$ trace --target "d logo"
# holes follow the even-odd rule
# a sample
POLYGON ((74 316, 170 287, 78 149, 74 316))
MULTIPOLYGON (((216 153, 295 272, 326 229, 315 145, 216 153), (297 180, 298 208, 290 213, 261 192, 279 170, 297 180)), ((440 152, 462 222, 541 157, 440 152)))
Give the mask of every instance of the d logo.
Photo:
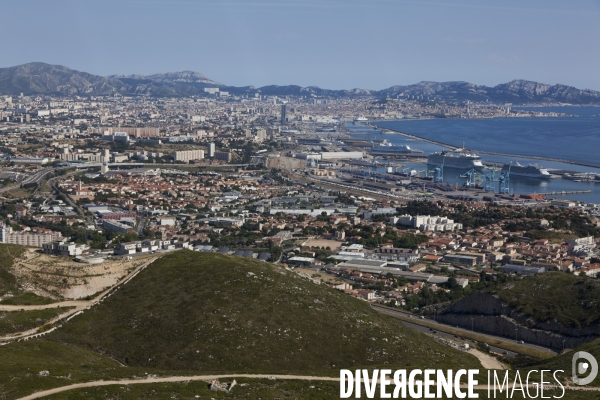
POLYGON ((598 373, 598 364, 595 358, 591 354, 586 352, 581 351, 574 354, 572 360, 572 370, 573 382, 577 385, 583 386, 588 384, 592 382, 596 377, 598 373), (584 378, 580 378, 577 374, 584 374, 588 372, 589 370, 589 375, 584 378), (585 359, 587 362, 578 362, 579 359, 585 359))

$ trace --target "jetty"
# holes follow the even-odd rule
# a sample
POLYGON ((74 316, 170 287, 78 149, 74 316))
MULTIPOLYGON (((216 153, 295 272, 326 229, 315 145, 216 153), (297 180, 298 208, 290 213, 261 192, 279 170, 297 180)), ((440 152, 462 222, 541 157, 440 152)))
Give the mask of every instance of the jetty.
MULTIPOLYGON (((577 165, 595 168, 600 168, 600 164, 573 161, 564 159, 560 159, 549 157, 536 156, 523 154, 512 154, 497 152, 485 151, 474 149, 469 149, 480 154, 508 157, 524 158, 545 161, 559 162, 568 164, 577 165)), ((426 142, 450 149, 457 149, 457 146, 447 143, 422 137, 397 130, 389 128, 376 126, 380 129, 391 131, 406 137, 426 142)))
POLYGON ((590 190, 582 190, 580 191, 560 191, 541 193, 537 193, 537 195, 542 195, 546 196, 559 195, 580 194, 588 194, 593 192, 590 190))

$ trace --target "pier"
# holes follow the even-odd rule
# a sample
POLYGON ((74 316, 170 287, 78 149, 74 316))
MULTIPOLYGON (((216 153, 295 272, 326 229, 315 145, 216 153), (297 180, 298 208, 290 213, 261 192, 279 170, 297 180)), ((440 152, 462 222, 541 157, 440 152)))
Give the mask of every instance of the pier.
MULTIPOLYGON (((559 162, 563 163, 583 166, 595 168, 600 168, 599 164, 572 161, 570 160, 528 155, 521 154, 521 155, 487 151, 483 151, 474 149, 470 149, 470 150, 480 154, 493 155, 498 156, 524 158, 545 161, 559 162)), ((391 131, 409 138, 415 139, 434 144, 443 147, 451 149, 457 149, 458 147, 451 144, 422 137, 397 130, 381 127, 374 125, 379 129, 391 131)))
POLYGON ((537 195, 542 195, 546 196, 559 195, 578 194, 588 194, 593 192, 590 190, 583 190, 581 191, 560 191, 541 193, 537 193, 537 195))

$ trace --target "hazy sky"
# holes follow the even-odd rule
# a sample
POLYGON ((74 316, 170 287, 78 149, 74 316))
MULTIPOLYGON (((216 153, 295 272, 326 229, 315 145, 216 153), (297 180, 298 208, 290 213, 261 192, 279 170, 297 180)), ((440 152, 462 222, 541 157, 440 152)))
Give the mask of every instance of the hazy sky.
POLYGON ((527 79, 552 84, 559 83, 600 90, 600 0, 542 1, 363 0, 72 0, 4 0, 2 4, 2 49, 0 55, 0 68, 36 61, 65 65, 71 68, 102 75, 195 70, 221 83, 238 86, 277 84, 312 85, 335 89, 357 87, 375 89, 427 80, 436 81, 464 80, 478 84, 494 85, 516 79, 527 79))

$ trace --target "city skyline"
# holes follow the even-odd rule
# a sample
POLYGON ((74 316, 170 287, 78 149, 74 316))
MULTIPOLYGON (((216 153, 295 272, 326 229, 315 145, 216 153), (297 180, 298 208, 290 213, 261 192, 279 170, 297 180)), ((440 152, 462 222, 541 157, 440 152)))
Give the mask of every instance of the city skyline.
POLYGON ((596 0, 567 5, 556 2, 530 2, 525 6, 512 2, 491 6, 465 1, 446 2, 332 1, 317 2, 305 0, 271 2, 199 1, 157 2, 126 1, 118 4, 123 13, 116 13, 107 3, 59 1, 51 4, 35 1, 8 4, 5 11, 13 17, 7 21, 6 30, 17 33, 16 39, 7 43, 1 68, 37 61, 57 64, 99 75, 168 72, 190 70, 203 73, 215 81, 234 86, 294 85, 341 89, 359 88, 376 89, 425 81, 464 81, 491 86, 517 79, 600 90, 600 79, 594 71, 599 62, 597 17, 600 13, 600 5, 596 0))

